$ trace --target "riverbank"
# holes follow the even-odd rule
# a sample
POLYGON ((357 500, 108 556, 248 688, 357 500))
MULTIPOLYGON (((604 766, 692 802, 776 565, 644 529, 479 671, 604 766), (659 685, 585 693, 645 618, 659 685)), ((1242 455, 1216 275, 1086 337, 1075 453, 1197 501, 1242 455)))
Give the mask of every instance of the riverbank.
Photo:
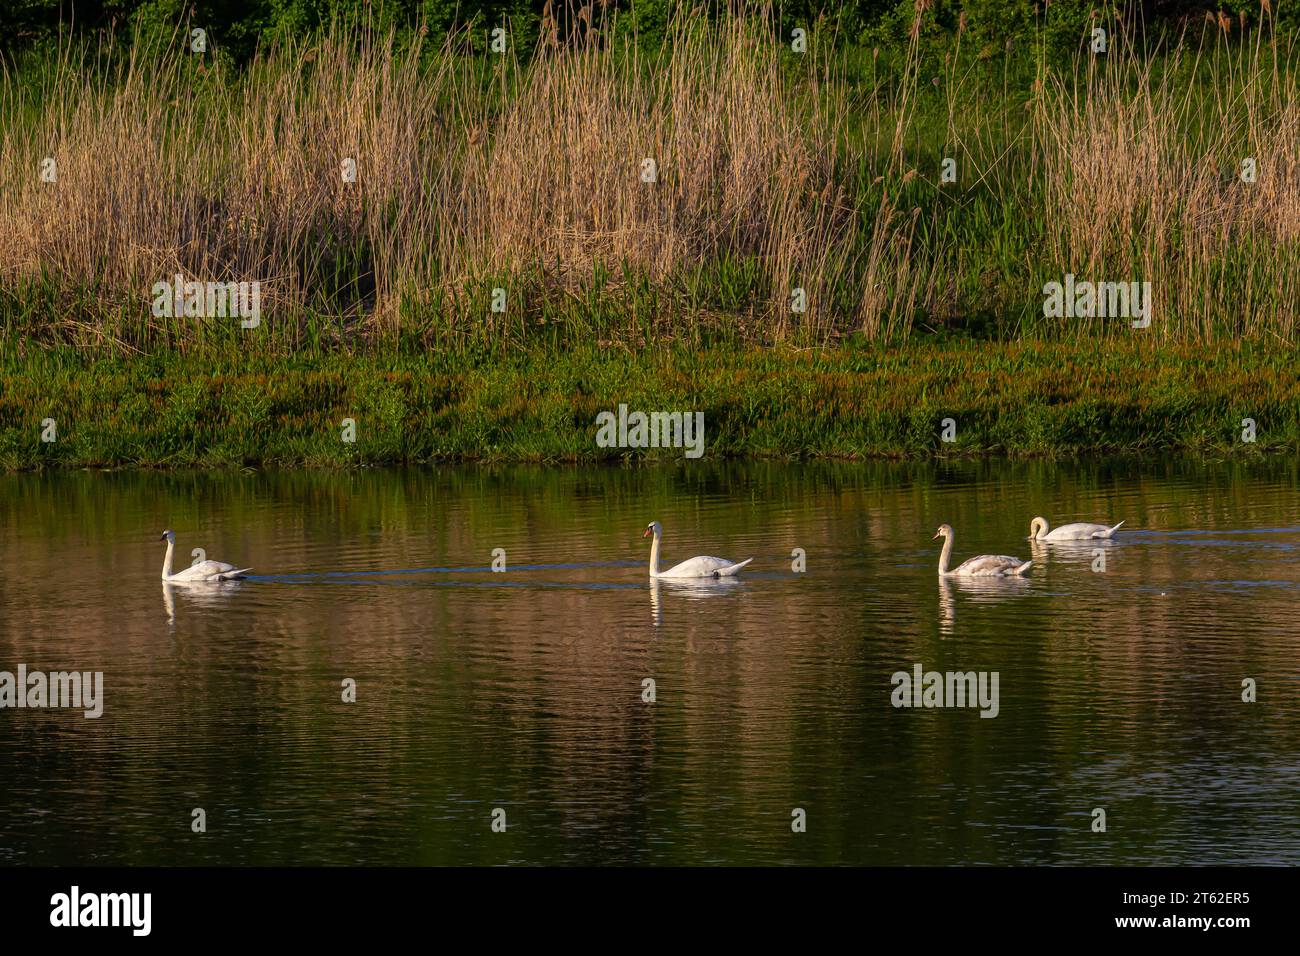
POLYGON ((161 353, 124 359, 80 358, 68 350, 7 356, 0 384, 0 468, 8 471, 56 467, 131 467, 164 468, 274 466, 338 467, 446 461, 577 462, 684 458, 686 449, 601 447, 597 439, 600 412, 702 413, 704 457, 840 458, 1184 452, 1237 455, 1300 450, 1300 349, 1252 343, 1214 348, 1119 340, 1064 343, 920 342, 915 339, 895 349, 850 342, 828 351, 773 348, 527 351, 476 361, 447 354, 332 355, 315 358, 161 353), (1254 421, 1255 442, 1243 441, 1243 419, 1254 421))

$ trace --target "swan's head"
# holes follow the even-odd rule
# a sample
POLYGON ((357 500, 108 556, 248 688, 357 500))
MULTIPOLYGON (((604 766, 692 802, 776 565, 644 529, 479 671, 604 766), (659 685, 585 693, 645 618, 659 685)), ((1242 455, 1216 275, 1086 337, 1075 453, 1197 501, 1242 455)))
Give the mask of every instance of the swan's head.
POLYGON ((169 529, 163 532, 159 540, 165 540, 169 542, 174 542, 175 538, 175 532, 169 529))
POLYGON ((1046 534, 1049 528, 1048 523, 1043 517, 1034 517, 1031 522, 1029 538, 1032 540, 1046 534))
POLYGON ((657 521, 652 521, 647 527, 642 538, 652 536, 659 537, 662 532, 662 525, 657 521))
POLYGON ((937 530, 933 537, 936 538, 942 537, 947 538, 951 537, 953 533, 953 529, 948 524, 942 524, 937 530))

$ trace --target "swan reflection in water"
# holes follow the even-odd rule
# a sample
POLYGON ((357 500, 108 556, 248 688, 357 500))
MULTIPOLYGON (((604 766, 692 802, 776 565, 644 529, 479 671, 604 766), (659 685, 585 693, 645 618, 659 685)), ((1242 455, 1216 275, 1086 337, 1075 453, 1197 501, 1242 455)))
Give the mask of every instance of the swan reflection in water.
POLYGON ((956 618, 956 603, 953 591, 958 591, 973 603, 997 603, 1010 598, 1028 594, 1032 587, 1032 579, 1020 576, 1004 577, 939 577, 939 587, 940 631, 944 636, 953 634, 956 618))
POLYGON ((176 612, 176 594, 179 590, 190 604, 201 607, 219 607, 242 587, 240 579, 197 584, 193 583, 180 586, 175 585, 167 581, 162 582, 163 600, 169 623, 174 624, 176 612))
POLYGON ((655 626, 661 626, 663 621, 663 605, 668 594, 690 600, 701 600, 726 594, 735 594, 747 587, 743 581, 734 577, 675 579, 651 578, 649 582, 652 619, 655 626))
POLYGON ((1109 539, 1092 539, 1057 541, 1050 542, 1030 539, 1030 546, 1032 559, 1036 567, 1044 567, 1049 561, 1072 566, 1089 566, 1099 572, 1106 570, 1106 563, 1117 546, 1115 542, 1109 539))

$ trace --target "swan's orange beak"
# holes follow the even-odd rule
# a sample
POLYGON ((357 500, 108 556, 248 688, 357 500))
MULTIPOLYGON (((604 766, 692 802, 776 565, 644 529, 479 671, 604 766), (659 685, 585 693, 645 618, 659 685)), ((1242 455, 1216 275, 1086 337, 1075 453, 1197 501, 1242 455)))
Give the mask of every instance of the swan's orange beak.
POLYGON ((932 539, 937 538, 941 536, 941 532, 937 531, 936 531, 935 535, 933 535, 932 539))
POLYGON ((652 530, 648 528, 647 528, 643 534, 643 538, 646 537, 651 536, 652 532, 652 530))

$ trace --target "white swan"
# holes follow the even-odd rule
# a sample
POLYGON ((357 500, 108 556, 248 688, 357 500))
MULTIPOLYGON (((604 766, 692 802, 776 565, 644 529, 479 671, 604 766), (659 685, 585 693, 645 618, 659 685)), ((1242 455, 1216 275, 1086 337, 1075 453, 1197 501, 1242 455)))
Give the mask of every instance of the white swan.
POLYGON ((950 525, 944 524, 939 527, 934 537, 943 537, 945 541, 939 561, 938 571, 940 576, 958 576, 981 577, 1013 576, 1024 575, 1030 568, 1033 561, 1024 561, 1020 558, 1002 555, 982 555, 969 559, 953 570, 948 570, 954 532, 950 525))
POLYGON ((1043 517, 1036 517, 1031 520, 1030 540, 1061 541, 1096 539, 1108 539, 1124 524, 1124 520, 1112 527, 1102 524, 1081 522, 1067 524, 1050 531, 1048 523, 1043 517))
POLYGON ((653 535, 649 567, 650 578, 691 578, 722 577, 734 575, 754 559, 751 558, 739 563, 733 563, 727 559, 709 556, 700 556, 689 559, 663 572, 658 569, 662 527, 658 521, 651 521, 642 537, 653 535))
POLYGON ((172 570, 175 545, 175 533, 171 530, 165 530, 159 540, 167 540, 167 548, 161 578, 165 582, 176 584, 195 584, 216 583, 239 578, 252 568, 237 569, 232 565, 212 560, 204 560, 173 575, 172 570))

